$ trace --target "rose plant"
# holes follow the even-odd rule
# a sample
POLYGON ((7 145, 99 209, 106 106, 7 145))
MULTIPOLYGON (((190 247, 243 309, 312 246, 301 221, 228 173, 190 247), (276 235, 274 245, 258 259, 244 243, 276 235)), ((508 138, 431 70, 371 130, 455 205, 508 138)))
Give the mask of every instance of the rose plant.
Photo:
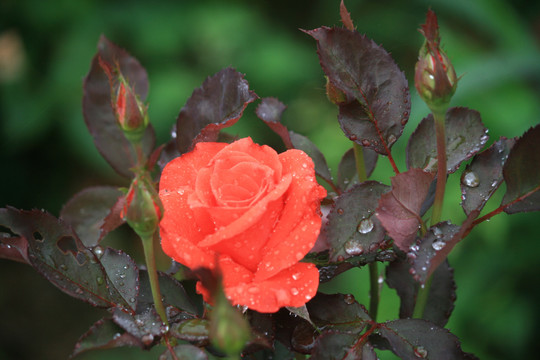
POLYGON ((454 307, 456 285, 447 255, 475 226, 504 211, 509 214, 540 210, 540 125, 535 126, 516 139, 500 138, 484 150, 488 137, 479 112, 461 107, 448 107, 459 81, 449 57, 441 49, 437 18, 430 9, 421 31, 425 38, 416 68, 415 86, 432 113, 423 119, 407 142, 405 171, 393 158, 392 148, 410 119, 410 92, 406 78, 385 49, 357 31, 342 1, 340 13, 344 27, 322 27, 304 32, 315 40, 329 100, 338 107, 338 121, 352 148, 344 154, 334 180, 322 153, 309 139, 286 128, 280 121, 286 107, 276 98, 261 98, 256 115, 283 140, 286 151, 279 153, 269 146, 255 144, 249 137, 238 139, 222 131, 240 120, 247 106, 258 99, 241 73, 229 67, 208 78, 190 97, 178 117, 168 142, 157 147, 145 100, 148 90, 147 73, 136 59, 104 37, 99 40, 98 49, 84 82, 83 116, 97 148, 114 170, 126 179, 127 189, 106 186, 84 189, 66 203, 58 218, 46 211, 0 208, 0 257, 26 263, 66 294, 108 311, 108 315, 95 323, 75 344, 73 358, 86 351, 124 346, 163 347, 162 359, 246 358, 251 359, 376 359, 378 352, 390 351, 404 359, 475 359, 474 355, 464 352, 457 337, 445 328, 454 307), (370 274, 370 302, 367 309, 349 294, 324 294, 318 291, 319 284, 353 268, 367 266, 370 274), (441 220, 447 177, 461 169, 462 208, 467 217, 460 225, 441 220), (138 264, 125 251, 105 246, 106 236, 125 222, 142 241, 146 263, 138 264), (399 319, 378 322, 380 279, 396 290, 400 300, 399 319), (395 175, 385 183, 368 179, 381 156, 387 159, 395 175), (168 271, 158 272, 153 247, 158 240, 171 261, 168 271), (482 209, 503 183, 507 185, 500 206, 482 215, 482 209))

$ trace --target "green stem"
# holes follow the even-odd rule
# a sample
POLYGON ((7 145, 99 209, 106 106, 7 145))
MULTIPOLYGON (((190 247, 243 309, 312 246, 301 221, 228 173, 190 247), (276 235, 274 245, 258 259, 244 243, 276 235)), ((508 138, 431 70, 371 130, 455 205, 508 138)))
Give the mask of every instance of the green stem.
POLYGON ((162 323, 168 326, 168 323, 165 309, 162 302, 160 289, 157 271, 155 261, 154 250, 153 237, 152 235, 147 237, 141 237, 143 245, 144 252, 146 264, 150 282, 151 290, 156 310, 159 315, 161 319, 162 323))
MULTIPOLYGON (((446 110, 433 111, 433 113, 435 124, 437 147, 437 180, 435 196, 431 221, 432 226, 440 222, 442 214, 442 210, 446 184, 447 172, 446 146, 445 123, 445 116, 446 110)), ((418 292, 413 314, 413 318, 422 318, 424 313, 428 298, 432 280, 432 275, 426 281, 424 285, 420 288, 418 292)))
POLYGON ((437 180, 434 204, 431 220, 431 225, 434 225, 441 221, 442 210, 446 184, 447 172, 446 146, 445 123, 445 111, 435 111, 433 114, 435 120, 435 124, 437 147, 437 180))
MULTIPOLYGON (((369 310, 371 318, 376 322, 377 312, 378 314, 379 294, 378 273, 377 262, 369 263, 370 289, 370 310, 369 310)), ((356 167, 358 176, 359 184, 367 180, 366 170, 365 169, 365 163, 363 153, 363 147, 357 143, 353 143, 353 149, 355 156, 356 167)))

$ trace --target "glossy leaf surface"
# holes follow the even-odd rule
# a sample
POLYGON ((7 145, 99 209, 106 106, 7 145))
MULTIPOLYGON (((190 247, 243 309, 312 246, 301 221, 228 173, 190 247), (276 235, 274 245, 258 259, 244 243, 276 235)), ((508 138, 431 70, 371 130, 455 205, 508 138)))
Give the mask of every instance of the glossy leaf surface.
POLYGON ((280 101, 276 98, 268 97, 262 99, 261 103, 257 106, 256 112, 257 116, 267 124, 275 133, 279 135, 288 149, 293 148, 287 127, 282 124, 281 121, 282 113, 288 108, 280 101))

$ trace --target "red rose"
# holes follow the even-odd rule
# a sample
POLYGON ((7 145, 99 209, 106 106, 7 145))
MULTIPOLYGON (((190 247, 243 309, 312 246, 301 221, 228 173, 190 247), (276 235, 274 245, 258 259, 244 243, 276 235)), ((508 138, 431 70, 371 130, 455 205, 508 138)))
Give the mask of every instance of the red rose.
MULTIPOLYGON (((271 147, 255 145, 249 137, 230 144, 208 142, 198 143, 193 151, 171 161, 164 169, 161 177, 159 194, 164 206, 164 215, 160 225, 163 250, 175 260, 193 269, 200 267, 215 268, 217 260, 222 275, 225 294, 233 305, 241 305, 260 312, 276 312, 279 308, 287 306, 297 307, 303 305, 315 295, 319 282, 319 272, 313 264, 299 262, 313 246, 318 236, 321 224, 320 199, 327 195, 325 189, 316 182, 313 161, 301 150, 289 150, 278 155, 271 147)), ((210 301, 208 291, 198 283, 196 288, 204 297, 206 301, 210 301)))

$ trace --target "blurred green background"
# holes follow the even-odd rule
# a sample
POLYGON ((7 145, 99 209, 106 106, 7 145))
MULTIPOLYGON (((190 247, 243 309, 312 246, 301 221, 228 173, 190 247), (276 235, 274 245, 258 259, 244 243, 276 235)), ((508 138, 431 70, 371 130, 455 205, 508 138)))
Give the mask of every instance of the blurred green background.
MULTIPOLYGON (((0 206, 9 205, 24 209, 43 208, 57 215, 70 196, 88 186, 108 184, 126 186, 99 155, 83 122, 81 111, 82 80, 88 70, 99 37, 102 33, 137 57, 148 71, 150 82, 149 113, 160 143, 165 142, 179 111, 191 93, 205 78, 230 65, 246 75, 251 87, 260 97, 276 96, 288 106, 283 119, 289 128, 307 136, 321 148, 334 172, 344 151, 350 147, 336 121, 337 110, 325 99, 323 75, 315 52, 316 42, 299 30, 339 24, 339 0, 210 1, 0 0, 0 159, 1 167, 0 206)), ((540 121, 540 2, 491 0, 385 0, 371 1, 350 0, 346 3, 357 28, 387 49, 410 80, 422 38, 417 30, 430 6, 438 15, 445 50, 462 76, 452 105, 478 109, 491 136, 490 143, 502 136, 515 137, 540 121)), ((458 287, 456 309, 447 327, 462 340, 464 349, 484 359, 532 358, 538 351, 539 291, 540 215, 533 213, 498 217, 477 227, 450 255, 458 287)), ((80 335, 105 313, 60 292, 27 266, 0 259, 0 359, 66 359, 80 335)), ((364 305, 368 303, 366 270, 360 269, 346 273, 322 288, 326 292, 352 292, 364 305)), ((280 140, 254 116, 254 104, 230 131, 280 148, 280 140)), ((428 111, 412 89, 412 115, 403 137, 393 147, 399 168, 404 169, 405 140, 428 111)), ((148 353, 131 348, 85 354, 79 359, 156 359, 160 349, 148 353)), ((459 224, 465 217, 459 205, 459 173, 450 178, 444 216, 459 224)), ((394 291, 383 287, 380 320, 397 318, 398 304, 394 291)), ((386 160, 381 158, 373 178, 388 183, 391 170, 386 160)), ((130 238, 130 233, 122 228, 117 237, 130 238)), ((136 259, 141 251, 134 245, 136 259)), ((487 210, 498 206, 496 199, 487 210)), ((393 358, 382 353, 380 358, 393 358)))

